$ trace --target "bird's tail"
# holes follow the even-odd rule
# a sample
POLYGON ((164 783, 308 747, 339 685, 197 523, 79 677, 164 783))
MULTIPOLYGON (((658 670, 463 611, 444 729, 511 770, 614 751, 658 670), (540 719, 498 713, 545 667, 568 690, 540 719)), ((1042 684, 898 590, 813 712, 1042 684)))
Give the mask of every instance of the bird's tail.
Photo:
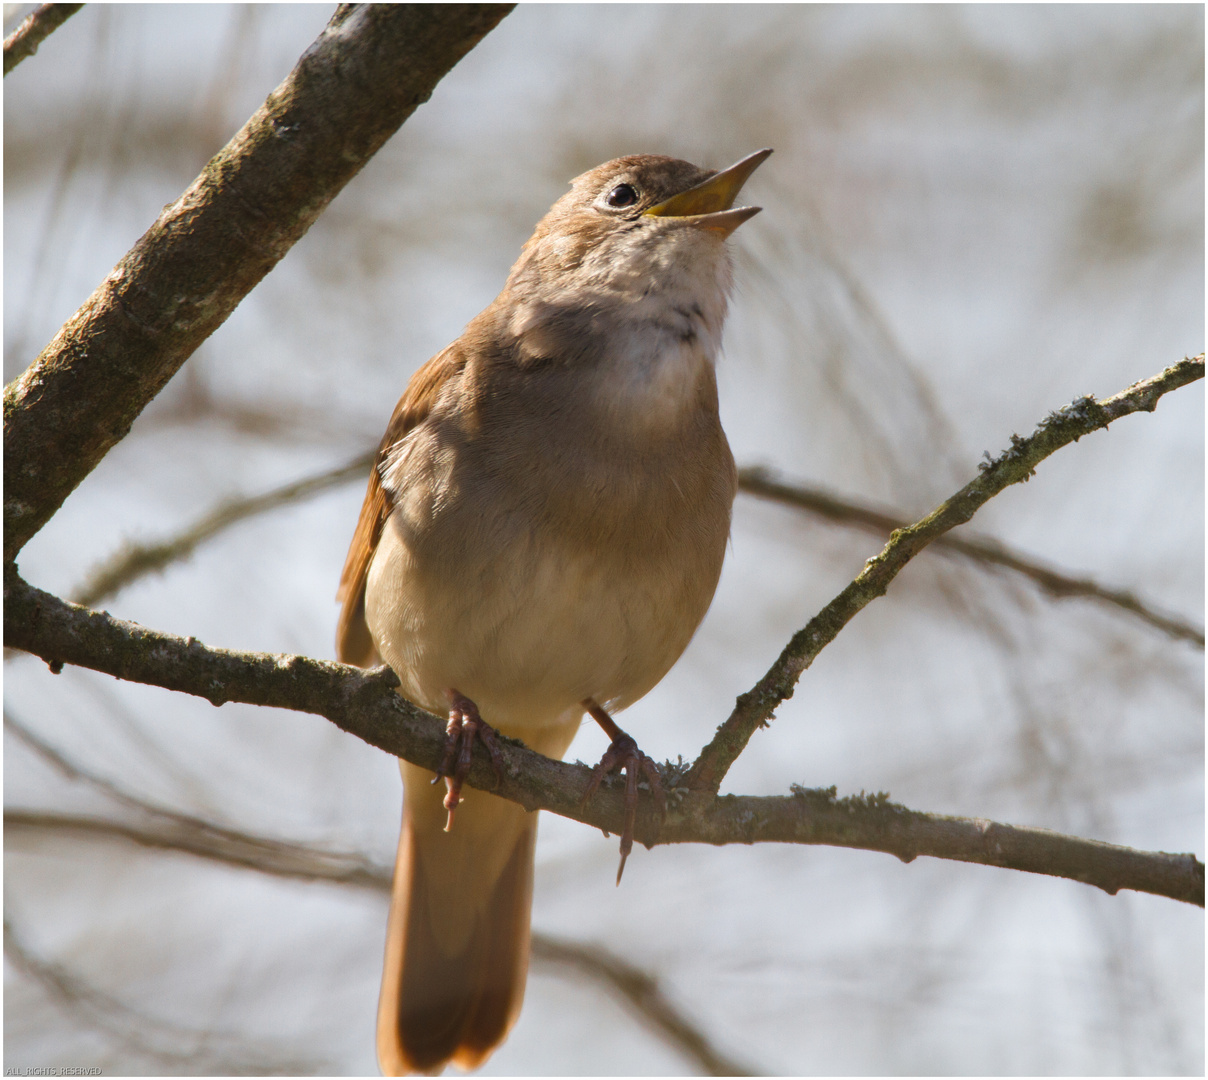
POLYGON ((505 1037, 519 1013, 526 980, 537 815, 483 793, 464 791, 453 831, 444 833, 443 785, 421 792, 435 796, 439 814, 416 813, 412 793, 428 775, 417 769, 418 776, 408 778, 388 929, 377 1037, 379 1063, 384 1074, 437 1073, 450 1061, 466 1069, 476 1068, 505 1037))
MULTIPOLYGON (((377 1027, 378 1061, 384 1075, 439 1072, 449 1061, 465 1069, 477 1068, 503 1040, 519 1015, 527 976, 537 813, 481 791, 464 788, 452 830, 445 833, 444 785, 431 785, 432 773, 401 761, 404 780, 404 813, 395 870, 377 1027)), ((560 758, 573 738, 581 712, 571 710, 564 725, 521 734, 529 746, 560 758)))

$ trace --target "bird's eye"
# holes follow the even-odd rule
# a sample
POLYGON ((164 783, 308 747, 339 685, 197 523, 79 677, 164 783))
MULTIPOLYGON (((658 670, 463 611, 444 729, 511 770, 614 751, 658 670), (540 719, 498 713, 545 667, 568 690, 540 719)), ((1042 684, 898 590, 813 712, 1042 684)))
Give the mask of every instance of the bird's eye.
POLYGON ((607 205, 614 208, 621 208, 630 206, 638 202, 638 194, 634 187, 626 183, 622 183, 613 188, 607 195, 605 200, 607 205))

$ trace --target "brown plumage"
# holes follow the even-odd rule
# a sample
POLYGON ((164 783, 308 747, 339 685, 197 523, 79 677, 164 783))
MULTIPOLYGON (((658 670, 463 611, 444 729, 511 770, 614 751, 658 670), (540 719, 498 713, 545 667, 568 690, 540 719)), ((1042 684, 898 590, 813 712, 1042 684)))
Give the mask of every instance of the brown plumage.
MULTIPOLYGON (((341 580, 338 656, 349 663, 390 663, 407 698, 438 714, 463 701, 493 727, 552 757, 564 754, 589 703, 624 709, 658 682, 685 648, 712 599, 724 555, 737 474, 719 419, 714 371, 730 280, 724 237, 756 211, 728 207, 766 151, 718 175, 666 157, 619 158, 583 175, 537 226, 499 297, 447 348, 418 370, 395 410, 381 445, 341 580)), ((450 774, 448 797, 428 783, 433 775, 403 762, 404 807, 378 1019, 378 1059, 385 1073, 437 1072, 448 1062, 475 1068, 505 1036, 519 1012, 527 968, 536 815, 481 791, 463 791, 454 827, 446 833, 446 807, 457 806, 461 777, 450 774)))
POLYGON ((364 607, 365 579, 372 556, 391 508, 390 500, 381 483, 377 467, 390 449, 426 418, 436 394, 453 373, 456 363, 451 346, 428 361, 414 375, 396 406, 379 446, 377 460, 371 473, 365 498, 341 576, 336 598, 342 605, 337 627, 337 654, 342 662, 368 667, 381 662, 365 622, 364 607))

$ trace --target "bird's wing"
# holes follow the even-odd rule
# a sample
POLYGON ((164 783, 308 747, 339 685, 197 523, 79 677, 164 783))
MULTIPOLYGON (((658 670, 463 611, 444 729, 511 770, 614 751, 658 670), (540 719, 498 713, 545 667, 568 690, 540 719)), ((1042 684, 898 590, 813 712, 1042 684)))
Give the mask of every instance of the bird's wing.
POLYGON ((368 667, 381 662, 365 620, 365 593, 367 572, 385 523, 393 508, 390 496, 382 485, 379 469, 390 449, 427 418, 442 389, 464 366, 464 359, 456 346, 450 346, 435 356, 416 371, 395 408, 378 450, 359 518, 341 576, 337 596, 342 608, 337 626, 336 645, 337 658, 342 662, 368 667))

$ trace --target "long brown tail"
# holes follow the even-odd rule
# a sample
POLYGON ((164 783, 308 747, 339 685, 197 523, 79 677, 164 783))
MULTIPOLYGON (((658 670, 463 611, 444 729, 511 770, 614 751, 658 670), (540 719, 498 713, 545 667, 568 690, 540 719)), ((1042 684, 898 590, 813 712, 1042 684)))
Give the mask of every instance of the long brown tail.
POLYGON ((538 815, 485 793, 465 789, 452 832, 444 832, 443 785, 429 786, 431 774, 403 762, 405 796, 403 820, 395 872, 378 1019, 377 1048, 383 1074, 437 1073, 450 1061, 466 1069, 476 1068, 506 1036, 520 1011, 527 974, 534 853, 538 815))

